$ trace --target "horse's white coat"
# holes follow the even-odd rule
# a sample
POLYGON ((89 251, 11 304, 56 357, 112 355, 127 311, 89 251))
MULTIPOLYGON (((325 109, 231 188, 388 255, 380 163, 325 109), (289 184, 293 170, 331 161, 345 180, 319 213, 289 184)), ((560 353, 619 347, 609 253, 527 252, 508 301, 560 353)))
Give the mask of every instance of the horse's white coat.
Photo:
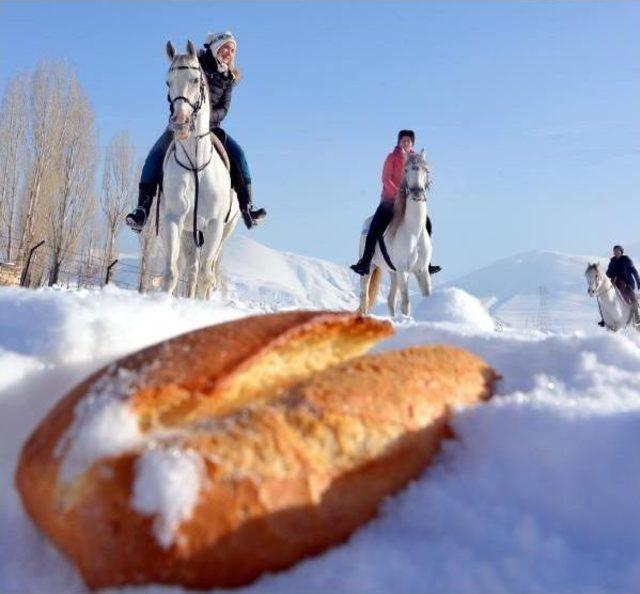
MULTIPOLYGON (((611 281, 601 269, 598 263, 595 264, 589 264, 585 272, 585 276, 588 284, 588 295, 592 297, 595 296, 599 306, 600 312, 607 328, 615 332, 633 323, 633 307, 627 303, 611 281)), ((636 329, 640 331, 640 326, 636 325, 636 329)))
MULTIPOLYGON (((428 168, 423 152, 408 156, 405 163, 402 189, 396 202, 394 218, 383 235, 391 262, 396 270, 392 270, 386 262, 378 244, 374 253, 369 274, 361 278, 360 313, 367 313, 372 306, 376 295, 370 295, 369 287, 373 273, 377 269, 389 272, 391 282, 388 298, 389 315, 395 316, 398 292, 401 292, 401 306, 403 315, 409 315, 410 308, 408 292, 408 274, 414 274, 425 297, 432 293, 432 284, 429 272, 432 252, 432 245, 426 229, 427 209, 426 197, 429 184, 428 168), (406 207, 402 216, 402 201, 406 201, 406 207)), ((364 252, 364 235, 360 247, 360 256, 364 252)), ((364 223, 368 229, 369 220, 364 223)))
POLYGON ((174 293, 182 271, 188 271, 188 297, 208 298, 218 283, 218 264, 224 242, 236 226, 239 214, 238 203, 231 188, 230 175, 208 136, 209 130, 210 106, 208 88, 193 45, 190 41, 185 55, 176 55, 171 44, 166 45, 171 64, 167 80, 170 98, 186 97, 192 105, 182 99, 174 100, 174 111, 171 122, 179 127, 184 127, 193 120, 187 139, 180 139, 176 136, 165 158, 163 168, 163 194, 160 211, 161 242, 166 258, 163 289, 170 294, 174 293), (204 235, 204 244, 196 249, 193 236, 193 213, 195 198, 195 185, 194 174, 180 166, 176 159, 185 165, 202 166, 210 160, 209 164, 199 173, 199 189, 197 227, 204 235), (201 105, 195 114, 193 108, 201 100, 201 105), (176 66, 190 67, 176 70, 176 66))

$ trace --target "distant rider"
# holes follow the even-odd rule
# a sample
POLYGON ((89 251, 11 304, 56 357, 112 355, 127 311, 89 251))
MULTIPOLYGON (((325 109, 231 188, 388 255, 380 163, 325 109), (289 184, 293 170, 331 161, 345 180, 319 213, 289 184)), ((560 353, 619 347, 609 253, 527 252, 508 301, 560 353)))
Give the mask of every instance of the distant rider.
MULTIPOLYGON (((634 291, 635 287, 640 289, 640 277, 631 259, 625 255, 623 247, 616 244, 613 248, 613 256, 610 261, 606 274, 618 289, 626 302, 632 306, 635 320, 635 324, 640 324, 640 307, 637 296, 634 291)), ((599 326, 604 326, 604 320, 600 320, 599 326)))
MULTIPOLYGON (((384 164, 382 176, 383 189, 380 203, 371 221, 365 244, 363 255, 358 262, 350 267, 355 273, 366 276, 369 272, 377 241, 383 234, 393 217, 395 201, 398 195, 404 172, 404 166, 407 155, 414 152, 415 134, 412 130, 401 130, 398 134, 398 139, 396 147, 387 157, 384 164)), ((427 215, 426 226, 427 232, 431 237, 432 227, 430 219, 427 215)), ((442 267, 429 265, 429 273, 433 274, 440 271, 442 267)))
MULTIPOLYGON (((225 147, 230 161, 232 186, 237 194, 241 213, 247 228, 251 228, 263 220, 267 212, 261 208, 253 211, 251 175, 243 149, 232 137, 221 128, 220 124, 227 114, 230 106, 233 87, 239 82, 240 74, 235 65, 235 56, 237 43, 232 33, 224 32, 209 35, 204 45, 205 49, 198 52, 198 58, 208 84, 210 101, 210 127, 212 131, 225 147)), ((173 139, 173 132, 168 127, 153 146, 144 163, 139 186, 139 195, 137 207, 125 217, 127 225, 137 232, 141 231, 149 216, 154 198, 161 183, 164 157, 173 139)))

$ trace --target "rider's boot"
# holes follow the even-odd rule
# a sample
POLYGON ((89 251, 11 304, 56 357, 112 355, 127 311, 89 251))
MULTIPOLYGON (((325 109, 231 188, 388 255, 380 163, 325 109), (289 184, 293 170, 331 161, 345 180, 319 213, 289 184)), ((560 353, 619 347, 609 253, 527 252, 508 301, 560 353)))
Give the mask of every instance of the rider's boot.
POLYGON ((140 233, 148 218, 158 186, 154 183, 149 183, 141 182, 139 185, 139 192, 138 203, 135 209, 126 216, 126 223, 135 233, 140 233))
POLYGON ((246 226, 249 229, 262 223, 267 214, 265 208, 253 209, 252 206, 252 183, 240 184, 236 191, 238 198, 241 213, 246 226))
POLYGON ((349 266, 353 271, 362 276, 369 274, 370 265, 373 258, 377 241, 383 234, 390 222, 393 216, 393 206, 386 203, 381 203, 374 214, 369 227, 362 256, 356 264, 349 266))
POLYGON ((351 269, 359 275, 364 276, 369 274, 371 262, 375 250, 375 246, 377 239, 377 235, 373 233, 369 232, 365 244, 365 248, 362 256, 356 264, 350 266, 351 269))
MULTIPOLYGON (((441 267, 437 265, 433 265, 429 264, 429 275, 431 275, 441 271, 442 269, 441 267)), ((426 227, 429 237, 431 237, 432 233, 432 224, 431 220, 429 216, 427 216, 426 227)))

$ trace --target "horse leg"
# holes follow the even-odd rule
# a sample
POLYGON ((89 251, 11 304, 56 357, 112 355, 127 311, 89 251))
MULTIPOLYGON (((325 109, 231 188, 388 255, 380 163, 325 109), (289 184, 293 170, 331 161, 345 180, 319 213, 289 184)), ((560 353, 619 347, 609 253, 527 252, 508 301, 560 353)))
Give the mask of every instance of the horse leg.
POLYGON ((184 269, 188 270, 187 287, 187 296, 191 299, 195 299, 199 268, 199 254, 194 243, 192 234, 190 233, 183 233, 182 242, 182 249, 184 253, 184 269))
POLYGON ((393 317, 395 316, 395 311, 397 299, 398 289, 398 273, 393 273, 393 271, 390 275, 390 287, 387 302, 390 316, 393 317))
POLYGON ((360 277, 360 304, 358 310, 358 315, 366 315, 369 309, 369 289, 370 275, 360 277))
POLYGON ((178 222, 166 220, 164 227, 164 244, 166 252, 166 262, 163 283, 163 290, 170 295, 173 295, 179 279, 178 261, 180 253, 180 234, 179 230, 180 226, 178 222))
POLYGON ((225 239, 227 235, 223 232, 218 248, 215 252, 211 265, 211 275, 212 281, 209 287, 208 293, 205 298, 209 299, 212 292, 218 290, 220 284, 219 267, 220 260, 225 239))
POLYGON ((401 294, 401 304, 402 312, 405 316, 409 316, 410 310, 410 304, 408 290, 408 275, 402 271, 401 273, 397 273, 398 279, 398 284, 400 288, 401 294))
POLYGON ((415 274, 416 279, 418 282, 421 292, 422 296, 430 296, 432 292, 432 281, 428 269, 417 271, 415 274))
POLYGON ((223 232, 223 223, 215 219, 209 223, 205 232, 206 242, 201 248, 201 258, 197 291, 197 295, 199 299, 209 299, 215 280, 215 259, 220 249, 223 232))

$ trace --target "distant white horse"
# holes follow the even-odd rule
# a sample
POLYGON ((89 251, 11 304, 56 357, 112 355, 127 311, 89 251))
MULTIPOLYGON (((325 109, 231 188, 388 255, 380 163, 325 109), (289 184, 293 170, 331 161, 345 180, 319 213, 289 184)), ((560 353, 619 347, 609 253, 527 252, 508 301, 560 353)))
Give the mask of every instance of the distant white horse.
MULTIPOLYGON (((390 290, 388 296, 388 306, 391 317, 395 315, 398 290, 402 296, 402 313, 409 316, 410 306, 408 292, 408 274, 414 274, 424 297, 432 293, 432 284, 429 272, 432 250, 431 241, 426 230, 427 210, 427 191, 430 185, 429 172, 424 153, 422 150, 419 154, 410 154, 405 162, 403 179, 399 193, 395 202, 393 219, 384 234, 384 243, 386 247, 388 258, 384 254, 378 241, 372 261, 370 274, 362 277, 359 313, 364 314, 368 313, 375 302, 379 287, 381 274, 385 269, 390 275, 390 290)), ((363 254, 366 236, 362 236, 359 255, 363 254)), ((371 217, 365 223, 365 229, 371 223, 371 217)))
MULTIPOLYGON (((586 267, 585 275, 588 286, 588 295, 596 298, 602 318, 606 327, 610 330, 615 332, 629 325, 634 325, 634 308, 623 297, 611 281, 601 269, 598 263, 590 264, 586 267)), ((640 326, 635 325, 636 329, 640 331, 640 326)))
POLYGON ((180 271, 186 268, 188 273, 189 296, 206 299, 216 287, 218 262, 224 241, 234 229, 239 216, 239 206, 231 187, 230 174, 222 158, 215 149, 209 126, 210 110, 208 86, 192 42, 188 41, 186 55, 177 55, 172 43, 168 42, 166 48, 170 64, 167 77, 168 97, 172 112, 170 123, 174 131, 174 140, 167 152, 163 166, 163 197, 160 203, 160 216, 161 240, 166 256, 166 263, 163 287, 169 294, 173 294, 180 277, 180 271))

